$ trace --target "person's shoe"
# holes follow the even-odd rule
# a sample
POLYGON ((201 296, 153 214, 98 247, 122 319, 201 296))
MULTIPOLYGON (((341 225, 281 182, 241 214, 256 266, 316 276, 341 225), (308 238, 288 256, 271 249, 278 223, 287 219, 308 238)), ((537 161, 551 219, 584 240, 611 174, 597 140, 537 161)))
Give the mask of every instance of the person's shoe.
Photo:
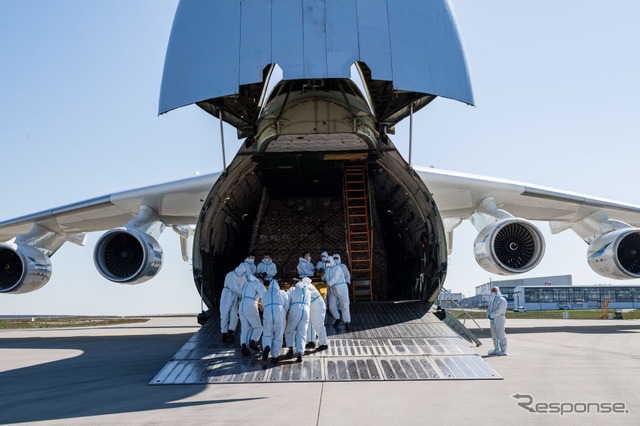
POLYGON ((228 341, 229 343, 233 343, 235 340, 234 334, 234 330, 229 330, 228 333, 228 341))
POLYGON ((249 344, 249 347, 254 350, 257 351, 259 351, 259 348, 256 342, 257 341, 251 340, 249 344))
POLYGON ((501 356, 508 356, 508 353, 504 351, 498 351, 496 354, 496 355, 501 356))
POLYGON ((498 353, 499 352, 495 349, 488 351, 488 355, 497 355, 498 353))
POLYGON ((313 342, 308 342, 305 347, 305 348, 310 349, 316 348, 315 347, 315 343, 313 342))
POLYGON ((272 357, 270 360, 271 364, 277 364, 278 362, 278 357, 272 357))
POLYGON ((251 353, 247 347, 246 344, 242 344, 242 347, 241 352, 243 356, 250 356, 251 354, 251 353))
POLYGON ((229 342, 228 338, 228 334, 227 332, 223 332, 222 335, 222 343, 227 343, 229 342))
POLYGON ((266 346, 263 351, 262 358, 262 360, 267 360, 270 352, 270 347, 268 346, 266 346))
POLYGON ((346 331, 350 331, 350 324, 351 323, 347 322, 345 324, 345 329, 346 331))
POLYGON ((333 326, 336 327, 340 324, 341 320, 339 319, 338 319, 334 322, 333 326))
POLYGON ((323 351, 328 349, 328 345, 324 344, 326 345, 320 345, 317 349, 317 351, 323 351))
POLYGON ((288 357, 286 358, 293 358, 295 355, 295 351, 293 347, 290 347, 288 352, 286 356, 288 357))
POLYGON ((296 362, 302 362, 302 354, 298 354, 297 357, 296 362))

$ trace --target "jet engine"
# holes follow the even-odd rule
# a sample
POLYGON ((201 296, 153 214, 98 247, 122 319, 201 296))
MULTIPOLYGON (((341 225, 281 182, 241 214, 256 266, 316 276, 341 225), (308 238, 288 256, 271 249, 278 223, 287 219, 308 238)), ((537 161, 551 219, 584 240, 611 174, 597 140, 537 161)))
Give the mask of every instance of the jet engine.
POLYGON ((118 228, 107 232, 97 241, 94 252, 94 263, 99 273, 108 280, 122 284, 137 284, 147 281, 156 275, 162 267, 163 253, 161 247, 155 238, 137 229, 118 228))
POLYGON ((604 234, 591 243, 588 250, 587 259, 590 267, 597 273, 608 278, 617 279, 625 279, 640 278, 640 229, 636 228, 624 228, 604 234))
POLYGON ((13 293, 18 294, 32 292, 42 287, 49 281, 52 271, 50 258, 36 248, 28 246, 11 244, 0 244, 0 293, 13 293))
POLYGON ((474 243, 474 252, 477 263, 484 269, 490 272, 502 275, 508 275, 528 272, 538 265, 544 255, 545 245, 543 237, 539 229, 529 221, 518 218, 508 218, 496 222, 485 227, 479 234, 474 243))

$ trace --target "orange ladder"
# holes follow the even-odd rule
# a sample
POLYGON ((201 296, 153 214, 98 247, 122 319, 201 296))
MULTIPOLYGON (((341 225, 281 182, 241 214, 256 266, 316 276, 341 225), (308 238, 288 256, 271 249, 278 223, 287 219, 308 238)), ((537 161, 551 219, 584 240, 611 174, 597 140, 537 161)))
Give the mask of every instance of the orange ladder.
POLYGON ((344 162, 343 166, 344 178, 344 195, 346 210, 346 225, 348 255, 351 275, 352 291, 352 300, 373 300, 375 296, 372 291, 372 232, 369 217, 368 195, 366 179, 367 164, 362 162, 354 163, 344 162))

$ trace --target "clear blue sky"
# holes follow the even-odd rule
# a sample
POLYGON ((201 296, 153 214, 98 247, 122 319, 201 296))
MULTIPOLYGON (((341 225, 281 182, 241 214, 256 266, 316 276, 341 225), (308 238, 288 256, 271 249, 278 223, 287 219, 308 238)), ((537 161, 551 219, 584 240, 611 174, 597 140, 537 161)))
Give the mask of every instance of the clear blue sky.
MULTIPOLYGON (((164 56, 177 0, 62 1, 4 0, 0 4, 0 102, 3 190, 0 216, 2 220, 109 193, 210 172, 221 170, 218 123, 194 105, 157 118, 156 114, 164 56)), ((453 0, 470 70, 477 108, 440 98, 416 115, 413 158, 415 164, 524 181, 640 205, 637 174, 640 58, 637 53, 640 40, 640 3, 634 0, 563 2, 545 0, 533 2, 453 0)), ((167 230, 160 240, 167 258, 158 277, 138 286, 123 286, 104 280, 93 267, 92 248, 100 234, 91 234, 87 248, 66 244, 53 258, 54 276, 44 289, 25 295, 0 295, 0 314, 135 314, 197 312, 201 306, 192 281, 190 265, 180 261, 178 236, 167 230)), ((609 283, 590 270, 586 262, 586 244, 570 231, 551 237, 544 222, 540 224, 547 239, 547 253, 538 268, 522 277, 573 274, 575 284, 609 283)), ((481 270, 473 259, 472 244, 477 231, 466 222, 456 230, 446 287, 470 294, 476 285, 500 277, 481 270)), ((393 139, 403 154, 407 154, 408 138, 406 121, 393 139)), ((240 147, 233 130, 227 126, 227 151, 240 147)))

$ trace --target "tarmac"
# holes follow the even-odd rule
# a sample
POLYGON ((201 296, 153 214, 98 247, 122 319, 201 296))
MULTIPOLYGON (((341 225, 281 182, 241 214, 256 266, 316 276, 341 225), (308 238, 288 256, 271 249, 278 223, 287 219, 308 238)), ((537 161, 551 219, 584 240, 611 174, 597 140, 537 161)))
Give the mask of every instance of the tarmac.
MULTIPOLYGON (((505 380, 283 383, 248 383, 193 385, 149 386, 149 382, 167 362, 199 329, 194 317, 171 318, 152 318, 148 323, 94 328, 56 329, 0 330, 0 423, 95 424, 280 424, 292 422, 297 425, 372 424, 423 424, 434 421, 449 424, 487 423, 564 424, 640 424, 640 320, 507 320, 508 356, 484 358, 505 380)), ((491 347, 486 320, 480 320, 484 332, 476 332, 484 346, 469 346, 483 356, 491 347)))

